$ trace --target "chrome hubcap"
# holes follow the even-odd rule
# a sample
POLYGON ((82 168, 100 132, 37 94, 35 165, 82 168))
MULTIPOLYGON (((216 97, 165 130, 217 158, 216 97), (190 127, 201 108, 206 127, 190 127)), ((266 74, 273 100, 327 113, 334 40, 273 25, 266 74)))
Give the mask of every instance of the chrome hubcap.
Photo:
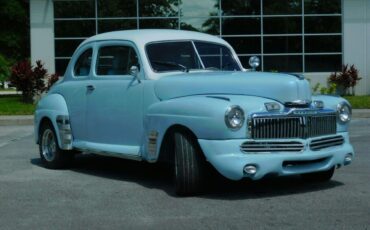
POLYGON ((50 162, 50 161, 54 160, 56 152, 56 143, 55 138, 53 133, 50 129, 46 129, 43 134, 42 139, 42 146, 41 144, 42 150, 42 154, 45 160, 50 162))

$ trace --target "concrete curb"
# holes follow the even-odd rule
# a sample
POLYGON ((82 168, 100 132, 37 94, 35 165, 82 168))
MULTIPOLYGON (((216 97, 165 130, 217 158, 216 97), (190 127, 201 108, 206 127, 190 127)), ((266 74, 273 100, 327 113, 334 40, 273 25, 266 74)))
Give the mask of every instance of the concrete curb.
POLYGON ((352 114, 353 112, 352 117, 356 119, 357 118, 370 118, 370 109, 353 109, 352 114))
POLYGON ((33 125, 34 121, 34 116, 32 115, 15 115, 13 116, 0 116, 0 126, 14 126, 29 125, 33 125))
MULTIPOLYGON (((29 125, 33 125, 34 121, 34 116, 32 115, 15 115, 13 116, 0 116, 0 126, 11 126, 29 125)), ((353 119, 362 118, 370 118, 370 109, 354 109, 353 112, 353 119)))

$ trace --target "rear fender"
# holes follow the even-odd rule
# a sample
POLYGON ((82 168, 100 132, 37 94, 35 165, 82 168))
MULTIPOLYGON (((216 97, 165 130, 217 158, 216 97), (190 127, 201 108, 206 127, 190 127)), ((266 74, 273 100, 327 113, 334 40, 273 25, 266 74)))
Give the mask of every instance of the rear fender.
POLYGON ((39 133, 42 123, 48 121, 52 124, 56 133, 58 144, 60 148, 64 150, 68 150, 72 149, 72 135, 71 128, 69 120, 69 115, 67 105, 63 96, 59 94, 49 94, 40 100, 38 104, 35 112, 34 121, 35 140, 39 145, 39 133))

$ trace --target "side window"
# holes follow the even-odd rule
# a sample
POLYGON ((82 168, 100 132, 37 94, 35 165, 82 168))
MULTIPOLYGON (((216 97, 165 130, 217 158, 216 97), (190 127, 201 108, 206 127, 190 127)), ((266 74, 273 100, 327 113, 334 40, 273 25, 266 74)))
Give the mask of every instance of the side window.
POLYGON ((135 51, 132 47, 128 46, 118 46, 110 46, 100 47, 97 60, 96 69, 97 75, 128 75, 129 73, 130 67, 134 65, 139 67, 138 64, 138 58, 135 51))
POLYGON ((92 50, 93 49, 89 48, 81 54, 75 64, 74 69, 74 75, 78 77, 87 76, 89 75, 90 71, 91 64, 92 58, 92 50))

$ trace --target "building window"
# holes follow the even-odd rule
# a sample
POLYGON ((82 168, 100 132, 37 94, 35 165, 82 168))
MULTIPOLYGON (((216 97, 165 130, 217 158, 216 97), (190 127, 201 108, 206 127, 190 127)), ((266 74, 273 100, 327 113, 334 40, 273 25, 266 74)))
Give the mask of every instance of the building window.
POLYGON ((248 57, 256 55, 261 58, 261 65, 260 70, 267 71, 273 70, 283 72, 332 72, 340 69, 342 62, 342 9, 341 0, 216 0, 77 0, 54 0, 55 61, 57 73, 63 74, 69 60, 77 46, 86 38, 99 33, 119 30, 153 28, 177 29, 198 31, 215 35, 224 39, 230 43, 237 53, 243 65, 248 68, 248 57))

